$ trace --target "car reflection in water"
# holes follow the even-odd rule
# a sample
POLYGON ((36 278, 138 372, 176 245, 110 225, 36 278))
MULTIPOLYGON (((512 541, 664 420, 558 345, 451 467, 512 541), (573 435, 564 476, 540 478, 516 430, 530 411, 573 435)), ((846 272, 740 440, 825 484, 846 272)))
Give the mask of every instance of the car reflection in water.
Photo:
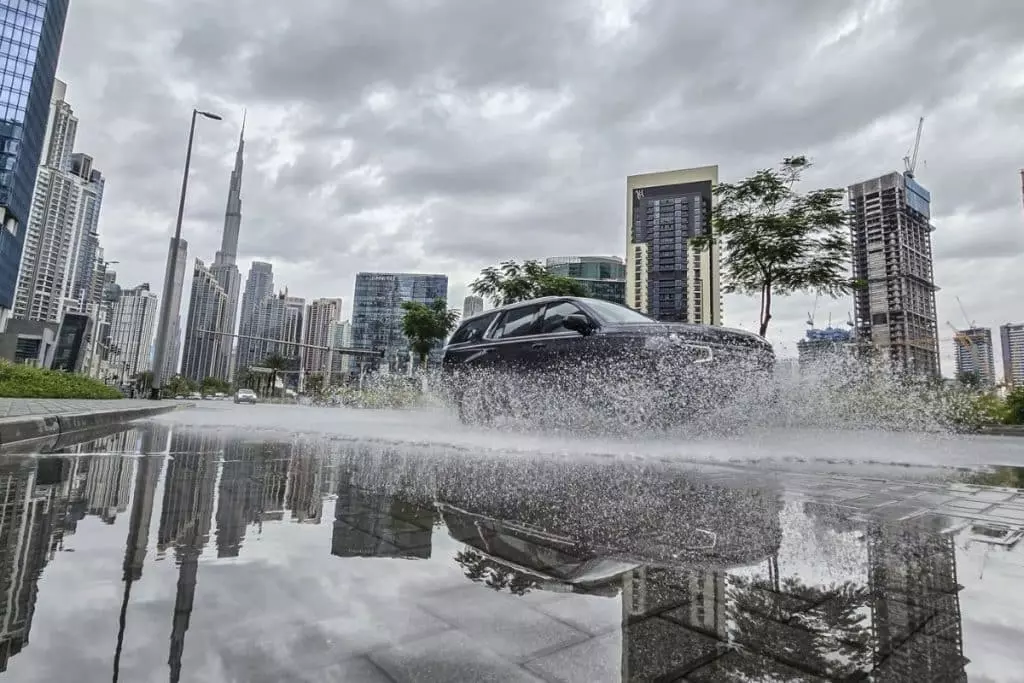
MULTIPOLYGON (((190 680, 187 651, 214 652, 245 670, 242 680, 280 680, 284 675, 251 640, 249 626, 283 648, 281 625, 336 618, 346 605, 308 588, 313 575, 339 572, 338 566, 303 556, 314 572, 287 584, 288 574, 262 574, 259 563, 233 564, 247 536, 258 538, 264 525, 294 524, 289 533, 333 519, 328 558, 380 558, 374 570, 387 575, 388 557, 416 568, 456 562, 474 601, 499 595, 532 611, 538 597, 592 600, 617 612, 614 629, 576 629, 579 639, 530 650, 507 665, 545 680, 564 680, 568 671, 589 681, 873 680, 896 681, 965 681, 966 674, 953 536, 935 528, 848 520, 825 505, 788 501, 764 481, 620 463, 390 451, 299 440, 247 442, 153 425, 108 437, 58 457, 7 457, 0 462, 0 589, 9 599, 0 606, 0 673, 24 658, 39 601, 40 577, 50 562, 75 563, 79 555, 55 555, 87 516, 104 526, 127 522, 123 548, 121 601, 112 661, 114 682, 119 678, 126 633, 150 613, 129 611, 132 591, 147 571, 152 591, 173 571, 173 601, 166 605, 170 638, 161 642, 171 681, 190 680), (779 552, 795 514, 811 525, 803 534, 853 538, 868 567, 857 581, 823 585, 811 570, 824 559, 809 549, 806 570, 780 576, 779 552), (620 661, 595 673, 594 663, 621 648, 620 661), (456 542, 457 550, 437 553, 442 535, 456 542), (260 592, 258 599, 233 586, 246 580, 260 592), (206 601, 205 624, 193 625, 194 611, 206 601), (152 560, 172 557, 174 564, 154 567, 152 560), (200 573, 209 592, 197 597, 200 573), (302 586, 313 595, 291 592, 302 586)), ((479 617, 496 626, 499 640, 523 636, 500 609, 479 617)), ((100 658, 71 649, 63 654, 78 667, 107 666, 100 658)), ((319 662, 339 661, 352 654, 325 640, 319 662)), ((48 630, 68 617, 50 600, 48 630)), ((163 663, 139 659, 137 643, 134 665, 149 670, 163 663)), ((47 653, 39 649, 30 667, 45 667, 47 653)), ((410 596, 402 595, 394 608, 403 616, 410 596)), ((96 670, 86 669, 81 679, 93 681, 96 670)))
MULTIPOLYGON (((777 558, 782 533, 780 496, 765 489, 716 486, 697 477, 665 477, 635 469, 616 487, 599 474, 600 468, 572 466, 573 496, 543 497, 567 484, 557 465, 532 464, 529 478, 517 467, 494 461, 479 464, 473 477, 436 477, 436 502, 427 503, 423 485, 396 490, 396 478, 409 478, 396 461, 354 457, 350 463, 363 466, 362 488, 350 472, 340 488, 332 552, 339 555, 428 557, 435 514, 452 538, 466 546, 454 556, 468 580, 522 597, 533 591, 576 593, 621 600, 621 681, 674 680, 702 681, 763 680, 796 681, 966 681, 953 536, 924 528, 882 524, 850 524, 826 506, 805 504, 805 511, 819 527, 846 533, 860 527, 868 558, 868 582, 810 586, 797 577, 779 577, 777 558), (646 496, 679 501, 677 506, 643 509, 629 518, 615 489, 647 492, 646 496), (485 497, 461 484, 473 479, 491 484, 485 497), (599 496, 585 496, 589 477, 595 487, 600 476, 604 487, 599 496)), ((587 643, 551 656, 562 669, 572 657, 587 657, 587 643)), ((532 672, 559 679, 542 658, 525 664, 532 672)))

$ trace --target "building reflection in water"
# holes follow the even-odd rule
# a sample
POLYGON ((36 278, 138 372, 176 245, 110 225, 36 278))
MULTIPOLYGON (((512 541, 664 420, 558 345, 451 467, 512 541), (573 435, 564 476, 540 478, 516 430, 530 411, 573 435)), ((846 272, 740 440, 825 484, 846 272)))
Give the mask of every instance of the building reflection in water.
POLYGON ((342 468, 339 474, 331 548, 331 553, 339 557, 384 557, 426 559, 431 558, 432 536, 435 517, 434 509, 404 502, 392 495, 370 491, 353 483, 351 470, 342 468))
MULTIPOLYGON (((570 591, 622 601, 622 680, 667 676, 696 681, 755 679, 848 679, 966 681, 954 537, 921 527, 843 522, 825 507, 806 506, 803 514, 859 545, 868 564, 861 580, 821 586, 779 574, 780 526, 778 496, 706 488, 696 514, 661 512, 650 529, 597 508, 586 496, 586 471, 574 472, 578 498, 554 500, 558 482, 541 483, 551 489, 529 501, 510 470, 508 478, 478 477, 491 482, 495 492, 458 491, 457 481, 472 481, 472 471, 436 477, 387 460, 334 462, 320 450, 297 443, 243 443, 212 435, 152 426, 108 437, 55 457, 0 459, 0 671, 28 644, 39 576, 87 515, 108 525, 127 518, 123 572, 123 595, 113 667, 116 682, 133 584, 141 580, 151 541, 158 556, 174 556, 178 574, 169 641, 170 680, 179 680, 202 554, 228 559, 240 556, 247 538, 261 533, 265 522, 322 524, 325 500, 335 499, 330 553, 339 557, 430 559, 435 525, 444 524, 450 536, 464 545, 454 558, 469 580, 520 596, 532 591, 570 591), (717 529, 716 551, 702 551, 695 522, 713 517, 737 527, 731 541, 728 527, 717 529), (149 538, 153 521, 158 521, 156 539, 149 538), (684 532, 671 536, 661 532, 671 527, 684 532), (141 457, 120 457, 117 452, 141 453, 141 457)), ((649 483, 638 480, 629 485, 641 492, 649 483)))

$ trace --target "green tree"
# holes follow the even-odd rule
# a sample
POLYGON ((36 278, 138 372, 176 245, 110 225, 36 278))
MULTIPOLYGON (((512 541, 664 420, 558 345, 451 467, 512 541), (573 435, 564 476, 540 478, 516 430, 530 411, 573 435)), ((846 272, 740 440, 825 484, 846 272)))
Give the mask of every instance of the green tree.
POLYGON ((1024 424, 1024 386, 1013 390, 1006 397, 1007 414, 1006 422, 1010 424, 1024 424))
POLYGON ((318 395, 323 391, 324 385, 324 377, 320 374, 311 374, 305 377, 305 390, 307 394, 318 395))
POLYGON ((431 349, 437 344, 445 340, 457 323, 459 315, 457 311, 448 309, 446 299, 438 298, 429 305, 413 301, 402 302, 403 311, 402 329, 420 363, 424 364, 431 349))
POLYGON ((521 264, 513 260, 507 260, 496 266, 490 266, 482 270, 479 277, 470 284, 470 289, 474 294, 489 299, 496 307, 544 296, 586 296, 586 291, 581 283, 574 279, 553 273, 538 261, 529 259, 521 264))
POLYGON ((260 365, 270 370, 270 377, 268 382, 269 390, 269 394, 272 398, 276 389, 276 381, 280 371, 288 369, 289 363, 288 359, 278 353, 274 353, 263 360, 260 365))
POLYGON ((802 174, 812 164, 803 156, 785 158, 778 169, 764 169, 735 184, 721 183, 715 190, 717 204, 713 211, 711 233, 692 239, 691 245, 701 250, 714 242, 721 246, 725 292, 761 296, 759 334, 765 336, 772 316, 772 296, 803 292, 835 297, 852 291, 857 284, 847 275, 850 254, 849 213, 843 208, 844 190, 840 188, 825 188, 802 194, 794 189, 802 174))
POLYGON ((957 374, 957 381, 964 387, 971 390, 978 390, 981 385, 981 376, 976 372, 962 372, 957 374))
POLYGON ((231 389, 229 382, 210 376, 203 379, 201 386, 201 391, 205 394, 226 393, 230 393, 231 389))
POLYGON ((140 392, 147 392, 152 387, 153 377, 153 372, 145 372, 137 373, 134 378, 134 382, 136 389, 140 392))
POLYGON ((168 380, 166 385, 162 389, 165 396, 186 396, 194 390, 194 384, 189 381, 181 375, 175 375, 168 380))

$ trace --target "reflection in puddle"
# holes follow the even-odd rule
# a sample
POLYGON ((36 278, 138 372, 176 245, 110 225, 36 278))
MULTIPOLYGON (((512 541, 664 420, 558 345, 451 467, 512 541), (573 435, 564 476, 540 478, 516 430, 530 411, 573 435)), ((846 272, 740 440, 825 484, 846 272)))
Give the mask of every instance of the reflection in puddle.
POLYGON ((45 646, 28 647, 30 628, 39 643, 60 641, 88 615, 111 632, 110 656, 98 657, 94 647, 65 648, 60 667, 81 672, 82 679, 136 680, 167 662, 171 680, 463 680, 630 681, 835 680, 966 681, 960 582, 978 587, 978 576, 957 577, 957 557, 975 543, 998 544, 990 525, 950 525, 933 516, 900 523, 839 515, 834 507, 739 473, 669 471, 641 464, 575 462, 392 450, 321 442, 245 442, 155 425, 102 439, 63 455, 0 460, 0 589, 7 598, 0 616, 0 668, 21 681, 57 680, 45 646), (98 604, 74 592, 82 586, 120 584, 117 603, 98 604))

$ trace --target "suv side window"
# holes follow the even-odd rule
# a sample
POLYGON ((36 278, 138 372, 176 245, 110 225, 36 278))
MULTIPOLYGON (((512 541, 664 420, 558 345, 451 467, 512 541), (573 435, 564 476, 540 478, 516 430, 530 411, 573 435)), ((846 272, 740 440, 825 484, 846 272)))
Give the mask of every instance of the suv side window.
POLYGON ((575 304, 567 301, 549 305, 544 313, 543 320, 540 331, 541 334, 550 334, 567 331, 563 324, 565 319, 570 315, 584 312, 575 304))
POLYGON ((494 339, 503 339, 531 334, 541 307, 540 305, 530 305, 506 311, 503 318, 493 334, 494 339))
POLYGON ((468 321, 458 329, 449 341, 449 344, 456 344, 468 342, 476 338, 481 338, 496 316, 496 312, 491 314, 481 316, 468 321))

